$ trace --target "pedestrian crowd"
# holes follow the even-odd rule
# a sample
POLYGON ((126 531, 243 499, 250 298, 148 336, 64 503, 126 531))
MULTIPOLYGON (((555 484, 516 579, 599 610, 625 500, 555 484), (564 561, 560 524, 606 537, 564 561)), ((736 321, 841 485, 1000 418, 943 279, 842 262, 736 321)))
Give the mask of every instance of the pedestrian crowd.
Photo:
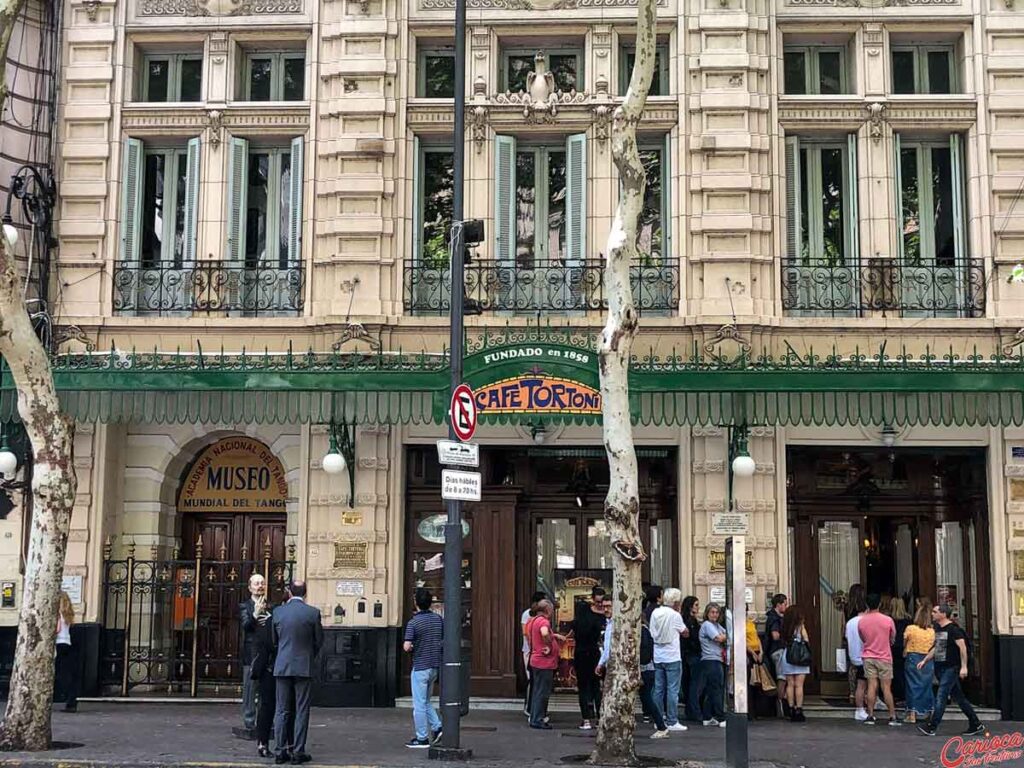
MULTIPOLYGON (((964 734, 978 734, 984 729, 960 685, 967 676, 971 650, 968 636, 954 620, 951 606, 934 606, 926 599, 919 599, 912 618, 903 599, 866 593, 860 585, 852 585, 845 602, 844 654, 856 719, 869 726, 876 725, 876 706, 885 708, 890 726, 914 723, 923 734, 934 735, 942 721, 948 700, 955 700, 969 720, 964 734)), ((726 728, 726 701, 733 693, 730 680, 732 635, 731 612, 713 601, 702 607, 696 596, 684 597, 679 589, 645 586, 639 652, 643 721, 655 724, 651 738, 660 739, 687 730, 687 723, 726 728)), ((589 603, 578 607, 563 636, 556 627, 554 604, 545 592, 534 593, 531 606, 521 614, 523 660, 528 682, 524 711, 532 729, 550 729, 548 709, 564 644, 574 640, 572 666, 576 678, 582 730, 595 728, 601 712, 602 684, 608 668, 614 624, 611 599, 601 587, 593 587, 589 603)), ((796 723, 804 722, 804 684, 811 671, 814 650, 804 611, 782 594, 772 596, 762 635, 749 612, 745 628, 749 712, 779 715, 796 723)))

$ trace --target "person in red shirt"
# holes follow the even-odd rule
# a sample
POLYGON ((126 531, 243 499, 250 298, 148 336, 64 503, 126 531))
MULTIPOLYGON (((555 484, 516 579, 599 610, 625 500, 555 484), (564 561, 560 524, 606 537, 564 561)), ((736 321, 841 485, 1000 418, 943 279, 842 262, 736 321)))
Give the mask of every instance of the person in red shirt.
POLYGON ((531 621, 529 627, 530 653, 530 666, 533 674, 532 685, 533 689, 530 712, 530 727, 537 729, 552 729, 546 721, 548 702, 553 689, 555 673, 558 666, 561 647, 566 638, 554 632, 550 623, 554 612, 553 604, 547 599, 538 602, 536 615, 531 621))
POLYGON ((893 670, 892 647, 896 634, 895 625, 892 618, 880 612, 881 597, 876 593, 867 595, 866 601, 868 610, 860 618, 857 629, 863 644, 862 655, 865 676, 867 680, 867 699, 866 704, 868 717, 863 724, 870 726, 875 725, 874 710, 880 680, 884 700, 888 709, 890 726, 899 726, 903 724, 896 716, 892 690, 893 670))

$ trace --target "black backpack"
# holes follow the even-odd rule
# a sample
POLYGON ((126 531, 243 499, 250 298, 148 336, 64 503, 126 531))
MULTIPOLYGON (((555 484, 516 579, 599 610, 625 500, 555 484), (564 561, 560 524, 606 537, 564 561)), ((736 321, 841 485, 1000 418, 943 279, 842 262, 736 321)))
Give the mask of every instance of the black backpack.
POLYGON ((653 638, 647 626, 642 626, 641 631, 641 635, 639 657, 639 661, 640 665, 647 665, 653 662, 654 648, 654 643, 653 638))

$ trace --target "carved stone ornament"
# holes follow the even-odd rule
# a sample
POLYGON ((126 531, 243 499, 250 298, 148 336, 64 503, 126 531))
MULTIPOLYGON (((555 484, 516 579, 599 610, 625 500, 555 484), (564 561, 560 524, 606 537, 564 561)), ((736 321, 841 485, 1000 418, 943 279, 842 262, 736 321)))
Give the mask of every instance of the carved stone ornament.
POLYGON ((212 16, 216 17, 227 16, 290 14, 303 13, 303 0, 141 0, 139 7, 139 16, 212 16))
POLYGON ((472 135, 475 145, 477 153, 482 152, 487 137, 488 111, 486 107, 482 105, 475 105, 470 112, 470 122, 472 130, 472 135))
POLYGON ((886 105, 879 102, 875 102, 865 106, 867 113, 867 121, 869 125, 869 134, 873 140, 877 142, 882 139, 884 130, 884 113, 886 105))
POLYGON ((823 6, 846 7, 875 8, 910 6, 953 6, 961 4, 960 0, 786 0, 786 5, 799 6, 823 6))
POLYGON ((373 350, 378 352, 381 348, 381 342, 370 334, 361 323, 349 323, 338 338, 332 345, 332 350, 336 352, 340 350, 346 343, 353 341, 361 341, 367 344, 373 350))
POLYGON ((63 345, 72 341, 76 341, 82 344, 85 348, 86 353, 95 351, 95 343, 86 333, 83 329, 76 325, 59 325, 54 327, 53 332, 52 344, 54 349, 58 349, 63 345))
POLYGON ((223 125, 223 113, 219 110, 210 110, 207 112, 208 134, 208 141, 211 147, 215 148, 219 147, 222 141, 223 125))
POLYGON ((98 0, 86 0, 83 4, 87 17, 90 22, 95 22, 97 18, 97 14, 99 6, 98 0))
MULTIPOLYGON (((570 10, 580 8, 628 8, 637 6, 637 0, 467 0, 467 9, 472 10, 536 10, 540 11, 557 10, 570 10)), ((455 0, 419 0, 419 9, 424 10, 450 10, 455 8, 455 0)), ((658 0, 657 4, 662 7, 667 4, 667 0, 658 0)))
POLYGON ((741 354, 745 355, 751 352, 751 341, 742 335, 735 325, 729 323, 719 327, 715 335, 710 338, 703 346, 705 353, 722 357, 727 359, 731 358, 738 358, 741 354))
POLYGON ((613 109, 613 105, 607 104, 602 104, 593 106, 595 138, 602 143, 608 140, 613 109))

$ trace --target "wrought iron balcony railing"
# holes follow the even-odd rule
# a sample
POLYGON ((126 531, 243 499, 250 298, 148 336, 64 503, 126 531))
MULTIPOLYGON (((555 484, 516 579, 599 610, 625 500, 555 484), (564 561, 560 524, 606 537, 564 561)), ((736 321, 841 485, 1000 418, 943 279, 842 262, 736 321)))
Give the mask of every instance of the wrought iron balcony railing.
POLYGON ((894 259, 875 258, 859 263, 835 264, 787 259, 782 263, 782 291, 783 307, 787 315, 857 317, 875 312, 906 317, 983 317, 985 313, 985 272, 983 259, 964 259, 953 262, 907 264, 894 259))
MULTIPOLYGON (((466 266, 464 286, 468 303, 484 312, 532 313, 539 311, 574 313, 601 310, 607 306, 604 282, 604 259, 589 259, 577 262, 557 261, 534 262, 528 266, 507 262, 474 259, 466 266)), ((634 302, 641 315, 669 315, 677 309, 679 298, 679 262, 637 263, 630 268, 634 302)), ((439 267, 410 261, 404 267, 404 306, 406 311, 416 315, 447 315, 450 308, 450 272, 447 263, 439 267)))
POLYGON ((155 316, 224 313, 246 316, 283 316, 300 314, 303 308, 304 270, 300 263, 273 266, 212 262, 202 262, 186 265, 179 262, 122 262, 115 265, 113 285, 113 304, 115 313, 155 316))

